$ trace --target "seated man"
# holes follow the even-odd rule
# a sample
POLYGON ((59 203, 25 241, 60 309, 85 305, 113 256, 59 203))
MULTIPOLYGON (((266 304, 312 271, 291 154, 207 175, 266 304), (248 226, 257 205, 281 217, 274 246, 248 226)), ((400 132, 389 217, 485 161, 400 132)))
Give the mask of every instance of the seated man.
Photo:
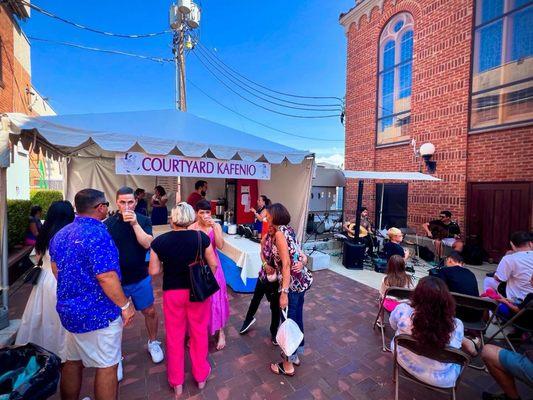
POLYGON ((458 252, 462 252, 464 245, 460 237, 461 232, 457 223, 452 221, 452 213, 449 211, 442 211, 439 215, 439 220, 433 220, 422 225, 423 228, 429 237, 434 239, 435 251, 436 254, 439 259, 443 257, 443 245, 451 247, 458 252))
POLYGON ((400 256, 406 259, 409 257, 409 250, 403 248, 400 244, 403 239, 403 234, 400 229, 393 227, 387 231, 389 238, 389 242, 385 243, 384 248, 385 253, 387 261, 395 254, 400 256))
MULTIPOLYGON (((464 267, 463 257, 457 251, 453 251, 446 259, 444 268, 439 268, 437 271, 436 276, 444 281, 451 292, 478 297, 479 295, 477 280, 473 272, 464 267)), ((479 311, 457 307, 456 316, 463 321, 472 322, 477 320, 481 317, 479 311)))
POLYGON ((514 253, 504 256, 499 263, 494 276, 485 278, 484 283, 484 290, 491 288, 498 291, 498 287, 502 282, 506 282, 505 297, 515 304, 524 300, 527 295, 533 291, 533 287, 530 278, 533 273, 533 246, 532 237, 529 232, 521 231, 517 231, 511 237, 511 246, 514 253))
POLYGON ((492 394, 487 392, 483 392, 482 397, 483 400, 500 400, 521 399, 516 387, 515 376, 529 385, 533 385, 533 355, 531 351, 526 354, 521 354, 510 351, 491 344, 488 344, 483 347, 482 358, 489 372, 499 385, 503 389, 504 393, 498 394, 492 394))

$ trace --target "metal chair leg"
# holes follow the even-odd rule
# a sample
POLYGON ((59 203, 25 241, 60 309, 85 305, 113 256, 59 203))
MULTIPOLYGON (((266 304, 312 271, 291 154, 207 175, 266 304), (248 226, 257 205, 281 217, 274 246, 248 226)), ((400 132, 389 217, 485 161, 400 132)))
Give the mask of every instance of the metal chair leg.
POLYGON ((395 386, 395 400, 398 400, 399 398, 399 369, 395 364, 395 372, 394 376, 395 386))

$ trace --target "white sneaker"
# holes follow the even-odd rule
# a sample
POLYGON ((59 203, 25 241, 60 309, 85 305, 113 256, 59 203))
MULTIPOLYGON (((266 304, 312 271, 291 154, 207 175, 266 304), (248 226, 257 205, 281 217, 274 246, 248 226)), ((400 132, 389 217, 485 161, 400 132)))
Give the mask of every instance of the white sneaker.
POLYGON ((153 362, 157 364, 158 363, 162 362, 164 359, 164 354, 162 349, 161 348, 161 342, 156 340, 152 341, 148 341, 148 351, 150 354, 153 362))
MULTIPOLYGON (((117 373, 117 378, 118 382, 121 382, 123 379, 123 366, 122 362, 123 358, 122 357, 118 364, 117 373)), ((89 400, 91 399, 89 398, 88 398, 89 400)))

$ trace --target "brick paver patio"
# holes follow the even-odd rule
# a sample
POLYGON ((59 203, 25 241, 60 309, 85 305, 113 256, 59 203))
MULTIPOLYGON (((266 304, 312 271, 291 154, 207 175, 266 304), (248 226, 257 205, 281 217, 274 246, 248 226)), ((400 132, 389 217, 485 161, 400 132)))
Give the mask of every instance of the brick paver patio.
MULTIPOLYGON (((306 296, 305 317, 306 353, 295 377, 280 377, 269 372, 268 363, 279 359, 279 348, 271 345, 268 328, 270 311, 266 299, 262 304, 256 317, 258 321, 246 336, 239 336, 238 331, 252 295, 237 294, 230 291, 231 317, 227 331, 227 347, 218 353, 214 347, 214 340, 210 344, 210 355, 213 371, 206 388, 200 392, 187 372, 183 398, 200 399, 356 399, 366 400, 389 399, 394 398, 394 387, 392 381, 392 355, 381 351, 380 332, 371 330, 376 311, 377 291, 333 272, 326 270, 315 273, 315 283, 306 296)), ((123 342, 124 368, 124 379, 120 385, 120 398, 130 400, 148 399, 153 400, 172 399, 172 393, 167 383, 165 364, 154 365, 149 358, 146 348, 146 335, 142 315, 137 314, 134 324, 125 329, 123 342)), ((496 390, 497 387, 491 377, 484 373, 469 369, 465 373, 458 392, 458 399, 480 399, 482 390, 496 390)), ((400 399, 428 399, 447 397, 403 380, 400 387, 400 399)), ((25 288, 13 296, 11 306, 11 317, 21 317, 30 288, 25 288)), ((161 313, 161 289, 158 281, 156 285, 157 307, 160 317, 160 336, 164 343, 164 326, 161 313)), ((81 396, 92 395, 92 372, 87 369, 81 396)))

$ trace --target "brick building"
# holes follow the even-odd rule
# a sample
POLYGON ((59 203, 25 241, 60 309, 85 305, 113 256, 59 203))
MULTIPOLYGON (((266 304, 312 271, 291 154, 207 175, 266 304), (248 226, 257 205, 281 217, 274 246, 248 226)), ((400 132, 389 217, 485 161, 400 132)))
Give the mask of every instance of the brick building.
MULTIPOLYGON (((31 47, 30 43, 20 26, 19 21, 28 19, 30 15, 30 8, 18 0, 9 0, 0 3, 0 113, 17 112, 29 115, 55 115, 54 111, 47 102, 32 85, 31 68, 31 47)), ((17 151, 13 153, 12 165, 8 173, 8 197, 13 198, 29 198, 29 190, 44 185, 53 188, 60 188, 60 174, 58 170, 58 163, 45 158, 42 154, 35 153, 18 145, 17 151)))
MULTIPOLYGON (((425 163, 415 153, 423 143, 431 143, 436 147, 432 160, 436 162, 435 174, 442 182, 386 183, 384 187, 383 223, 419 229, 421 224, 437 217, 440 210, 450 210, 468 239, 480 238, 490 258, 498 260, 507 248, 510 232, 519 229, 532 229, 533 218, 533 0, 359 0, 354 7, 339 17, 348 41, 347 59, 345 168, 352 170, 395 171, 426 171, 425 163)), ((382 182, 365 182, 364 202, 374 216, 381 199, 382 182)), ((352 215, 355 209, 357 183, 350 180, 346 193, 346 208, 352 215)))

